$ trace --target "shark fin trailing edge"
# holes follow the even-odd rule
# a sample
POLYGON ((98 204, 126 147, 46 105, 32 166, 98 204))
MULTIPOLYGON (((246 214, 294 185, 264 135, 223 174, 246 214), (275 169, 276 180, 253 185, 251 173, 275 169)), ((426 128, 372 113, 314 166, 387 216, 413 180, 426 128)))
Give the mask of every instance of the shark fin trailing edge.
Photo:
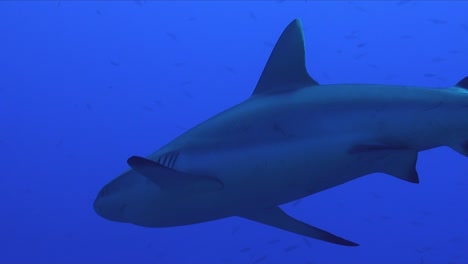
POLYGON ((389 158, 391 161, 382 172, 400 179, 412 183, 416 183, 416 184, 420 182, 418 173, 416 169, 416 165, 418 156, 418 152, 413 150, 406 150, 404 151, 395 151, 391 153, 389 158))
POLYGON ((468 157, 468 139, 460 144, 455 144, 450 146, 451 148, 460 154, 466 157, 468 157))
POLYGON ((305 56, 305 50, 303 32, 301 21, 299 19, 295 19, 285 29, 278 40, 265 66, 261 76, 252 95, 267 94, 292 91, 298 89, 308 86, 319 85, 315 80, 311 78, 306 69, 305 56))
POLYGON ((261 210, 242 214, 241 217, 257 222, 274 227, 287 231, 308 237, 324 241, 335 244, 346 246, 359 246, 355 243, 332 234, 328 232, 307 224, 296 219, 286 214, 282 209, 278 207, 273 208, 261 210))
POLYGON ((411 183, 419 183, 419 177, 416 168, 418 153, 416 150, 409 149, 404 146, 396 146, 381 144, 360 144, 352 147, 349 151, 350 154, 359 154, 364 155, 369 152, 374 158, 377 153, 379 153, 381 158, 376 162, 371 160, 375 165, 376 172, 381 172, 411 183))
POLYGON ((210 192, 222 190, 224 187, 223 183, 215 178, 205 176, 195 175, 177 171, 145 158, 136 156, 132 156, 127 161, 128 165, 134 170, 159 186, 164 191, 201 192, 210 192))

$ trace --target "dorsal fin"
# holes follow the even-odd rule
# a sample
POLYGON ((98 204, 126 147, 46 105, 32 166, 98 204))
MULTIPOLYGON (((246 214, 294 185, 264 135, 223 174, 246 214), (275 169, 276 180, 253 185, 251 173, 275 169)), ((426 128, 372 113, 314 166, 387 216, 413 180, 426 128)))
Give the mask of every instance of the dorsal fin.
POLYGON ((462 88, 464 89, 468 89, 468 76, 458 82, 456 85, 456 87, 462 88))
POLYGON ((299 19, 295 19, 285 29, 278 40, 271 54, 260 78, 252 95, 265 94, 271 93, 292 91, 298 89, 308 86, 319 85, 316 81, 311 78, 306 69, 305 60, 305 52, 303 32, 301 22, 299 19))

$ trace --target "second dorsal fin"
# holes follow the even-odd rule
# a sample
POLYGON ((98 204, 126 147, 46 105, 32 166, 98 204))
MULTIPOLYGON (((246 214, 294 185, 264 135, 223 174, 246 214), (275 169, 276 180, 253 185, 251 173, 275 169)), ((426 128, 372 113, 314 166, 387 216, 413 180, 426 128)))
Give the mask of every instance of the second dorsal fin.
POLYGON ((456 85, 456 87, 464 89, 467 89, 468 91, 468 76, 458 82, 456 85))

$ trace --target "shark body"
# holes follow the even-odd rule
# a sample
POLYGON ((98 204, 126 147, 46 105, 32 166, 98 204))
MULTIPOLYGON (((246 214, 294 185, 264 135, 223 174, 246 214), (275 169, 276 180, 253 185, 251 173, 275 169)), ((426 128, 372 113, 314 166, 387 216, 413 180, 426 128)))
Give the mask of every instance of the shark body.
POLYGON ((468 157, 468 76, 452 87, 443 89, 403 86, 349 84, 319 85, 306 71, 303 33, 300 20, 296 19, 289 24, 278 40, 251 97, 194 127, 146 158, 135 156, 130 157, 127 162, 131 168, 102 188, 94 202, 94 209, 102 217, 112 221, 125 222, 147 227, 168 227, 193 224, 234 216, 238 216, 308 237, 346 246, 354 246, 358 244, 290 217, 279 206, 372 173, 381 172, 412 183, 419 183, 416 166, 418 152, 441 146, 448 146, 468 157))

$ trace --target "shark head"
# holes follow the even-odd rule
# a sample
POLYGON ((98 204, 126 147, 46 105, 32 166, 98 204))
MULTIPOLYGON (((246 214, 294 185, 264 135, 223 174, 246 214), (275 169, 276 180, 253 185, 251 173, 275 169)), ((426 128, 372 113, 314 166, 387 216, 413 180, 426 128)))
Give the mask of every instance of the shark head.
POLYGON ((135 212, 142 208, 145 204, 145 188, 144 178, 140 177, 133 169, 125 172, 104 186, 97 195, 94 202, 94 211, 100 216, 108 220, 118 222, 133 223, 135 212))
MULTIPOLYGON (((223 184, 219 181, 213 178, 201 175, 195 175, 184 173, 171 169, 151 160, 145 158, 133 156, 127 161, 131 168, 107 184, 101 189, 96 198, 94 204, 94 209, 97 214, 105 219, 116 222, 130 223, 142 226, 151 227, 161 227, 186 224, 186 219, 180 217, 181 211, 191 214, 190 208, 185 208, 188 204, 186 198, 190 199, 192 194, 201 193, 212 193, 223 189, 223 184)), ((164 156, 167 161, 172 153, 164 156)))

